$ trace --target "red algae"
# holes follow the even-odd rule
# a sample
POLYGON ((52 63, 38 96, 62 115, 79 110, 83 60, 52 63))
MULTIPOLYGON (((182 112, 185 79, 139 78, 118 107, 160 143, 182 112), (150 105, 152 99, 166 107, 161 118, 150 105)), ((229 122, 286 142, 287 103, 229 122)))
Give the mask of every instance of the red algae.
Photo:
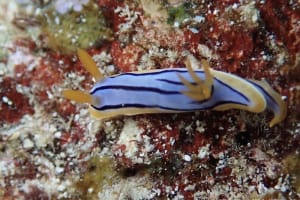
POLYGON ((300 33, 299 22, 300 18, 299 9, 299 3, 293 1, 289 2, 284 0, 268 0, 263 4, 259 4, 260 9, 262 18, 265 22, 266 27, 269 32, 275 33, 277 39, 276 39, 278 43, 282 43, 288 50, 291 56, 292 60, 295 59, 300 50, 300 33))
POLYGON ((18 46, 19 47, 23 47, 27 48, 31 51, 33 51, 37 48, 37 44, 34 41, 27 38, 19 38, 14 41, 14 45, 18 46))
POLYGON ((124 2, 121 0, 98 0, 98 4, 100 8, 102 8, 103 13, 107 20, 109 25, 111 26, 114 32, 118 32, 120 27, 118 26, 121 24, 125 22, 126 21, 124 16, 121 16, 114 10, 118 7, 124 7, 124 2))
POLYGON ((197 131, 196 131, 192 134, 194 135, 190 138, 191 142, 189 145, 183 146, 182 151, 187 153, 190 154, 197 154, 199 153, 199 149, 206 146, 207 145, 211 143, 211 139, 207 137, 204 133, 200 133, 197 131))
POLYGON ((61 146, 63 146, 67 144, 74 143, 78 143, 83 137, 84 133, 84 129, 77 123, 73 123, 70 130, 63 132, 59 139, 59 142, 61 146))
POLYGON ((58 65, 58 61, 46 59, 42 59, 37 67, 31 70, 28 70, 26 65, 22 64, 16 65, 14 71, 16 79, 18 83, 25 86, 29 86, 33 84, 38 84, 42 88, 48 88, 48 89, 55 84, 57 84, 62 81, 62 73, 59 68, 58 65))
POLYGON ((119 67, 122 72, 136 71, 136 67, 140 57, 143 52, 143 49, 140 47, 134 44, 126 46, 127 47, 122 48, 120 43, 116 42, 113 42, 111 48, 111 50, 112 60, 115 65, 119 67))
POLYGON ((0 84, 0 94, 1 98, 0 105, 1 110, 0 115, 0 122, 3 123, 15 123, 19 121, 25 114, 29 114, 31 115, 35 112, 29 102, 29 98, 25 95, 18 92, 16 88, 17 86, 17 81, 14 79, 9 77, 5 77, 0 84))
POLYGON ((63 102, 59 102, 59 103, 56 107, 55 105, 57 111, 63 118, 67 119, 71 117, 74 112, 75 114, 76 109, 75 105, 74 105, 68 101, 66 100, 61 101, 63 102))

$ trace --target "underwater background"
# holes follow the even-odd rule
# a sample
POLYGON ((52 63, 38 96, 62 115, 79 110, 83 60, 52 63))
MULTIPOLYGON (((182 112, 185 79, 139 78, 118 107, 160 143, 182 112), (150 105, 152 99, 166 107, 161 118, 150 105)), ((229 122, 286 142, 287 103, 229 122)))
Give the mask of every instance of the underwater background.
POLYGON ((8 200, 17 199, 129 199, 137 200, 154 199, 300 199, 300 30, 300 3, 296 0, 194 0, 190 1, 176 0, 16 0, 9 1, 0 0, 0 199, 8 200), (247 79, 266 79, 286 102, 288 113, 284 121, 271 128, 267 125, 273 114, 268 111, 258 114, 237 110, 232 110, 221 112, 209 110, 177 114, 152 114, 132 116, 123 116, 106 120, 96 120, 89 115, 88 106, 65 99, 61 94, 64 89, 77 89, 88 91, 94 84, 92 76, 83 68, 76 55, 77 47, 88 51, 102 73, 106 76, 127 72, 180 67, 184 67, 184 57, 189 53, 200 59, 204 58, 209 60, 213 69, 231 73, 247 79))

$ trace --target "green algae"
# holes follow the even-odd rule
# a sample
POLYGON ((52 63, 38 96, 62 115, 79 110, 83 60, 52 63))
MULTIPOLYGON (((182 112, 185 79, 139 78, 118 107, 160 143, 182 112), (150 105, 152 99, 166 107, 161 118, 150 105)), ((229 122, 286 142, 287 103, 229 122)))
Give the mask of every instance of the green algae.
POLYGON ((75 51, 78 47, 83 49, 87 48, 104 41, 112 39, 112 30, 108 26, 105 18, 100 8, 96 4, 90 3, 80 12, 71 11, 65 14, 58 14, 54 9, 49 9, 38 17, 41 22, 41 28, 45 41, 46 47, 64 53, 71 53, 75 51))
POLYGON ((296 153, 293 153, 284 158, 283 163, 284 169, 286 173, 290 174, 294 177, 292 180, 292 185, 296 190, 299 194, 300 192, 300 158, 299 153, 295 152, 296 153))
POLYGON ((103 187, 110 186, 114 183, 113 182, 117 176, 117 172, 114 169, 114 163, 112 159, 108 157, 100 157, 96 156, 91 158, 88 162, 87 170, 83 176, 75 185, 75 186, 78 190, 82 199, 94 199, 96 198, 98 193, 102 191, 103 187))
POLYGON ((185 3, 177 7, 172 7, 168 8, 168 16, 169 14, 168 20, 167 20, 169 24, 173 25, 175 22, 180 24, 186 20, 191 18, 191 15, 189 13, 189 4, 187 3, 185 3))

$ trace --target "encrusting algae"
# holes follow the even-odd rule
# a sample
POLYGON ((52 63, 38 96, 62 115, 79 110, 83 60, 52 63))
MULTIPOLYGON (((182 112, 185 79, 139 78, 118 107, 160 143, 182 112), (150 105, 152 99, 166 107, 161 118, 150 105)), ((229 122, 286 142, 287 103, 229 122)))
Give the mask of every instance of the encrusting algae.
POLYGON ((102 42, 106 40, 110 40, 112 36, 112 32, 110 28, 108 28, 106 20, 100 8, 93 3, 91 2, 82 8, 84 9, 80 13, 72 10, 64 14, 60 14, 53 9, 49 9, 40 16, 39 15, 39 19, 42 25, 41 30, 45 35, 46 41, 46 45, 52 49, 57 50, 64 53, 70 53, 74 51, 77 47, 83 48, 87 48, 102 42))
POLYGON ((88 161, 88 166, 87 170, 81 179, 77 182, 75 186, 78 190, 82 199, 95 199, 97 196, 98 192, 100 192, 105 185, 112 185, 113 181, 116 177, 117 176, 116 172, 114 168, 114 163, 112 159, 108 157, 99 157, 95 156, 88 161))

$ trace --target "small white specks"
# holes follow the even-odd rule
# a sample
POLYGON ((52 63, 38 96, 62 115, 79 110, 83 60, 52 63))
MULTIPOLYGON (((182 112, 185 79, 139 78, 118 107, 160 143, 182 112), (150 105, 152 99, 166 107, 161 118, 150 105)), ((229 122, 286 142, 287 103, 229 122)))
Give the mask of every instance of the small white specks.
POLYGON ((262 56, 263 60, 267 60, 268 57, 265 55, 262 56))
POLYGON ((170 144, 173 146, 175 144, 175 140, 172 136, 170 139, 170 144))
POLYGON ((2 101, 10 106, 14 103, 6 96, 3 96, 2 99, 2 101))
POLYGON ((198 31, 200 30, 198 30, 194 28, 189 28, 190 31, 195 34, 200 32, 198 31))
POLYGON ((62 152, 58 155, 62 158, 65 158, 66 156, 67 155, 63 152, 62 152))
POLYGON ((3 75, 7 73, 7 69, 4 63, 0 63, 0 75, 3 75))
POLYGON ((25 138, 23 142, 23 146, 25 149, 29 149, 34 147, 34 143, 29 139, 27 138, 26 139, 25 138))
POLYGON ((184 191, 191 191, 195 190, 195 188, 196 184, 192 184, 194 185, 189 185, 184 188, 184 191))
POLYGON ((60 174, 64 172, 64 168, 60 167, 55 167, 55 172, 56 174, 60 174))
POLYGON ((209 149, 210 145, 208 143, 206 146, 199 148, 198 153, 198 158, 203 159, 207 156, 209 155, 209 149))
POLYGON ((285 192, 290 189, 289 186, 289 178, 291 178, 287 175, 285 178, 281 177, 278 179, 278 181, 277 185, 274 186, 275 189, 280 190, 282 191, 280 192, 285 192))
POLYGON ((55 126, 51 124, 45 123, 41 128, 40 130, 44 130, 42 132, 38 132, 35 134, 34 135, 34 142, 37 147, 42 148, 40 147, 44 147, 48 144, 51 143, 51 142, 53 138, 53 134, 57 131, 55 126), (45 129, 45 133, 44 131, 45 129), (47 133, 46 131, 47 129, 47 133), (47 134, 48 133, 50 134, 47 134))
POLYGON ((201 133, 203 133, 205 130, 204 125, 205 127, 205 123, 201 121, 197 120, 196 123, 197 127, 196 130, 201 133))
MULTIPOLYGON (((127 119, 129 120, 126 120, 122 131, 120 135, 119 139, 117 143, 119 145, 124 145, 126 148, 124 155, 128 158, 132 159, 132 161, 136 163, 140 163, 144 161, 140 159, 142 158, 138 158, 139 149, 138 142, 142 142, 143 137, 142 139, 141 134, 143 133, 144 129, 140 128, 137 123, 133 120, 131 119, 127 119)), ((151 147, 150 146, 148 150, 150 150, 153 148, 151 147)))
POLYGON ((287 101, 287 96, 281 96, 281 99, 285 101, 286 99, 287 101))
POLYGON ((177 28, 178 26, 179 28, 180 23, 176 21, 175 21, 173 25, 173 26, 177 28))
POLYGON ((235 2, 232 6, 233 10, 234 9, 238 8, 238 4, 236 3, 235 2))
POLYGON ((268 189, 262 182, 260 182, 257 187, 259 187, 257 189, 259 194, 266 193, 268 189))
POLYGON ((15 172, 15 166, 13 162, 9 162, 9 160, 0 160, 0 175, 3 176, 7 176, 11 174, 14 174, 15 172))
POLYGON ((194 17, 193 20, 199 23, 206 21, 205 20, 205 18, 203 16, 199 15, 198 15, 194 17))
POLYGON ((54 96, 53 95, 50 91, 46 91, 47 95, 49 99, 53 99, 54 96))
POLYGON ((60 18, 59 17, 55 17, 55 22, 58 26, 60 23, 60 18))
POLYGON ((219 173, 221 170, 222 169, 227 166, 226 160, 222 160, 222 159, 218 161, 216 168, 217 173, 219 173))
POLYGON ((243 20, 248 22, 251 23, 256 24, 255 27, 257 24, 257 22, 259 18, 259 12, 255 6, 255 4, 254 2, 250 2, 250 3, 241 6, 237 9, 240 11, 241 16, 243 20))
POLYGON ((54 137, 56 138, 60 138, 62 134, 59 130, 58 132, 55 132, 54 137))
POLYGON ((64 191, 66 189, 65 185, 61 184, 57 187, 58 191, 64 191))
POLYGON ((88 188, 88 193, 91 193, 95 190, 93 188, 88 188))
POLYGON ((153 151, 154 147, 153 143, 152 145, 151 142, 151 137, 150 137, 146 135, 143 136, 143 137, 145 144, 145 150, 146 152, 150 152, 153 151))
POLYGON ((73 37, 71 40, 72 43, 75 44, 77 40, 77 39, 73 37))
POLYGON ((138 18, 140 14, 140 12, 138 12, 130 10, 129 6, 127 5, 124 6, 126 7, 120 7, 118 6, 114 11, 115 13, 119 13, 119 16, 125 18, 126 22, 119 25, 120 33, 129 31, 127 30, 131 28, 132 28, 133 25, 138 18))
POLYGON ((153 188, 154 193, 158 195, 159 197, 161 193, 161 190, 158 188, 153 188))
POLYGON ((216 9, 214 11, 213 9, 213 14, 216 15, 220 12, 218 11, 220 10, 216 9))
POLYGON ((201 44, 199 44, 197 48, 197 49, 201 56, 205 57, 209 59, 215 59, 219 57, 215 54, 213 52, 208 46, 201 44))
POLYGON ((78 114, 77 113, 74 117, 74 121, 79 121, 80 119, 80 115, 78 114))
POLYGON ((187 155, 185 155, 183 156, 183 160, 184 160, 188 162, 190 162, 192 160, 191 156, 187 155))
POLYGON ((64 63, 64 61, 62 60, 60 60, 58 61, 59 65, 63 65, 64 63))
POLYGON ((172 127, 168 124, 165 126, 168 130, 172 130, 172 127))
POLYGON ((254 22, 257 22, 258 20, 258 16, 257 15, 253 15, 251 19, 253 23, 254 22))
POLYGON ((69 78, 75 79, 76 78, 76 74, 74 73, 68 73, 67 76, 69 78))

